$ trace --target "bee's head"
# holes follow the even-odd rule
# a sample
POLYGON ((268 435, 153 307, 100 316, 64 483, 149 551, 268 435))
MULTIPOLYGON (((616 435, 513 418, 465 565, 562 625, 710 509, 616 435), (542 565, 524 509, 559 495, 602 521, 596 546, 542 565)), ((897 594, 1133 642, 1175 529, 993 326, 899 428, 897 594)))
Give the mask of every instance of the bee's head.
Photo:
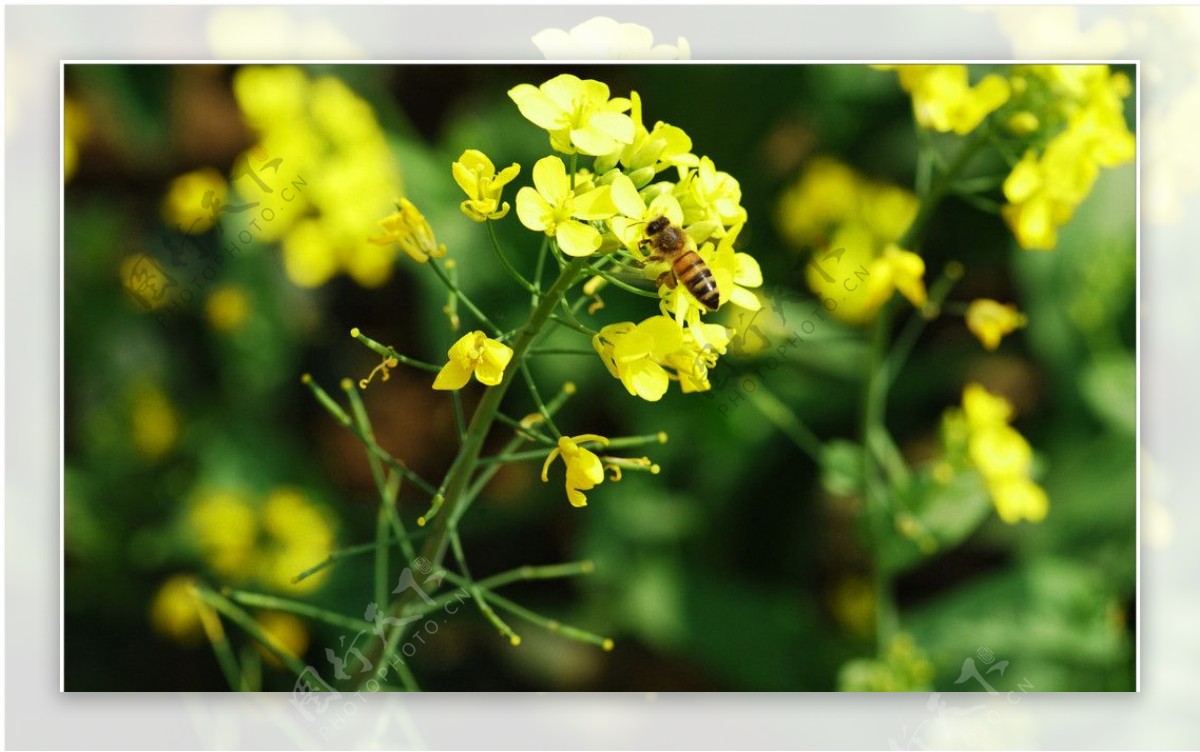
POLYGON ((663 215, 648 222, 646 229, 647 235, 655 235, 662 231, 665 228, 670 225, 670 220, 663 215))

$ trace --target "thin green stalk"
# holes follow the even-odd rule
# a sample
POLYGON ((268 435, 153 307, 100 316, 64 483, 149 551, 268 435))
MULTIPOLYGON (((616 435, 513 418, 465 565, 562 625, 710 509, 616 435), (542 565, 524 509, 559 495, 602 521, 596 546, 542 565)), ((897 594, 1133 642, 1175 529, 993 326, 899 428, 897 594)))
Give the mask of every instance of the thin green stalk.
POLYGON ((930 287, 927 304, 924 311, 913 313, 898 336, 886 360, 886 378, 888 387, 894 382, 929 320, 937 316, 954 285, 963 277, 964 269, 960 263, 953 261, 947 263, 938 279, 930 287))
POLYGON ((451 547, 462 573, 463 577, 462 586, 468 590, 481 613, 511 645, 516 646, 520 644, 521 638, 494 610, 485 600, 483 592, 478 584, 474 582, 467 565, 465 554, 462 548, 461 540, 456 530, 451 529, 450 536, 451 547))
MULTIPOLYGON (((484 441, 491 429, 503 398, 515 379, 519 368, 506 368, 500 384, 488 388, 479 403, 468 426, 466 440, 448 472, 444 495, 445 512, 433 520, 433 528, 419 553, 437 569, 441 567, 448 547, 452 521, 457 521, 457 513, 476 467, 484 441)), ((562 298, 586 267, 586 259, 575 259, 566 266, 532 312, 526 325, 517 336, 512 346, 513 352, 510 363, 522 363, 534 339, 545 325, 562 298)), ((402 614, 414 596, 410 588, 393 603, 392 614, 402 614)), ((403 627, 394 627, 388 637, 385 650, 394 651, 403 632, 403 627)), ((384 662, 393 656, 391 652, 385 652, 382 658, 384 662)))
POLYGON ((545 261, 549 251, 549 245, 550 239, 548 235, 544 235, 542 241, 538 254, 535 270, 534 283, 535 290, 531 295, 531 299, 530 303, 531 307, 536 305, 541 294, 542 279, 544 271, 545 261))
POLYGON ((589 560, 542 566, 524 566, 485 578, 477 583, 481 588, 492 590, 515 582, 564 578, 591 574, 596 570, 593 562, 589 560))
POLYGON ((373 629, 373 625, 365 620, 357 619, 301 602, 276 596, 226 588, 223 594, 233 601, 246 606, 286 612, 296 614, 340 628, 356 631, 373 629))
MULTIPOLYGON (((344 559, 351 558, 358 555, 375 551, 376 542, 371 542, 347 547, 333 552, 325 559, 295 576, 291 582, 297 583, 320 572, 344 559)), ((413 538, 424 535, 420 530, 409 536, 413 538)), ((388 543, 399 543, 401 539, 391 538, 388 543)))
POLYGON ((497 421, 498 421, 513 428, 517 435, 528 441, 535 441, 547 445, 555 445, 555 440, 539 432, 525 426, 519 421, 501 413, 497 413, 497 421))
POLYGON ((605 279, 609 283, 623 290, 641 296, 657 300, 661 298, 658 293, 636 287, 627 283, 608 272, 589 266, 589 270, 605 279))
POLYGON ((205 586, 197 586, 197 593, 208 605, 223 614, 237 625, 272 654, 286 667, 298 677, 302 675, 306 668, 299 658, 270 638, 257 622, 246 612, 221 595, 205 586))
POLYGON ((520 618, 539 626, 553 633, 567 638, 601 647, 604 651, 611 651, 615 645, 612 639, 581 629, 541 615, 502 596, 490 591, 483 591, 483 595, 488 601, 520 618))
POLYGON ((390 527, 385 507, 382 503, 377 512, 374 566, 374 602, 381 607, 388 599, 389 558, 388 554, 389 548, 388 543, 390 527))
POLYGON ((584 325, 576 319, 564 317, 557 314, 554 314, 549 317, 555 323, 576 331, 589 337, 594 337, 597 333, 584 325))
POLYGON ((819 465, 822 461, 823 445, 818 436, 798 418, 794 410, 792 410, 767 388, 761 379, 757 379, 757 387, 751 390, 745 390, 749 403, 753 406, 800 449, 819 465))
POLYGON ((353 327, 350 332, 351 336, 382 357, 396 360, 399 363, 423 370, 436 373, 442 370, 440 366, 422 361, 400 354, 392 348, 382 344, 362 333, 358 327, 353 327))
POLYGON ((460 448, 465 437, 466 426, 465 421, 461 394, 457 389, 451 392, 457 437, 460 448))
POLYGON ((393 457, 355 425, 341 407, 312 379, 311 375, 306 373, 302 376, 301 380, 313 393, 318 400, 337 421, 361 441, 385 463, 419 488, 432 496, 437 493, 433 486, 409 469, 402 463, 393 457))
POLYGON ((542 398, 526 361, 522 360, 520 364, 521 373, 526 383, 527 387, 540 415, 556 440, 563 435, 554 422, 542 398))
POLYGON ((502 330, 498 327, 476 306, 448 276, 436 259, 430 258, 428 264, 447 288, 477 319, 481 323, 491 330, 493 334, 498 335, 502 330))
POLYGON ((216 612, 206 605, 201 603, 198 608, 203 629, 209 641, 223 675, 232 691, 249 691, 250 687, 246 673, 234 655, 232 648, 224 629, 216 612))
POLYGON ((522 276, 512 265, 507 258, 502 249, 495 231, 494 225, 494 221, 489 220, 484 223, 486 225, 493 249, 499 261, 508 274, 525 290, 536 296, 538 291, 536 287, 522 276))
MULTIPOLYGON (((393 530, 406 561, 411 561, 414 557, 414 550, 407 531, 396 510, 396 504, 402 475, 394 471, 385 477, 381 459, 368 449, 367 457, 380 499, 380 507, 388 526, 393 530)), ((360 395, 350 380, 345 378, 342 383, 342 388, 347 394, 359 431, 374 444, 375 438, 368 414, 360 395)), ((377 550, 376 557, 386 557, 386 551, 377 550)), ((377 569, 382 565, 386 576, 387 564, 380 565, 377 560, 376 565, 377 569)), ((377 542, 380 537, 377 531, 377 542)), ((386 602, 386 598, 378 603, 386 602)))

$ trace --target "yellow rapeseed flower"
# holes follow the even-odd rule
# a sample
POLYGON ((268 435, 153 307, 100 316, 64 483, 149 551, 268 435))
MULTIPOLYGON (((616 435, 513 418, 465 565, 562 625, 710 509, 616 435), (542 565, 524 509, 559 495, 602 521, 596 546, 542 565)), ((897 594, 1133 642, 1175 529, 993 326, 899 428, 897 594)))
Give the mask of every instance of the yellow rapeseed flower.
POLYGON ((194 645, 199 643, 204 633, 200 610, 203 606, 195 590, 196 579, 190 575, 179 574, 171 577, 162 584, 154 596, 149 609, 149 616, 151 625, 155 631, 184 645, 194 645))
POLYGON ((237 330, 249 316, 251 309, 250 303, 246 294, 240 287, 230 284, 219 286, 210 293, 206 302, 205 309, 210 326, 220 332, 227 333, 237 330))
POLYGON ((252 575, 251 564, 254 558, 258 532, 258 524, 255 511, 242 496, 231 491, 217 491, 204 494, 192 504, 188 512, 187 519, 191 535, 208 565, 216 573, 226 579, 237 582, 247 579, 252 575))
POLYGON ((1028 321, 1013 304, 1002 304, 992 299, 976 299, 969 304, 966 313, 966 323, 971 332, 976 336, 986 349, 991 351, 996 349, 1004 336, 1024 326, 1028 321))
POLYGON ((501 383, 505 370, 513 355, 513 351, 508 345, 487 337, 484 332, 476 330, 461 337, 448 351, 448 361, 435 378, 433 388, 439 390, 457 390, 465 386, 473 373, 478 381, 488 386, 494 386, 501 383))
MULTIPOLYGON (((307 629, 302 621, 290 613, 274 611, 267 611, 257 615, 255 619, 273 645, 285 653, 301 659, 307 650, 310 641, 307 629)), ((282 668, 282 665, 274 655, 263 646, 256 643, 257 648, 268 664, 275 668, 282 668)))
POLYGON ((138 452, 149 459, 156 459, 166 454, 174 446, 178 436, 179 423, 175 410, 166 395, 155 386, 142 386, 135 390, 133 398, 131 421, 133 445, 138 452))
POLYGON ((610 155, 621 146, 631 144, 634 139, 634 122, 625 112, 630 109, 630 100, 622 98, 610 98, 608 86, 600 81, 584 80, 569 74, 561 74, 536 87, 531 84, 520 84, 509 91, 508 95, 517 105, 524 117, 549 132, 552 149, 567 154, 581 153, 593 156, 610 155))
POLYGON ((974 86, 970 86, 968 66, 962 65, 897 65, 888 67, 897 71, 901 87, 911 94, 914 112, 919 126, 941 132, 953 132, 959 135, 970 133, 991 113, 1006 103, 1011 95, 1011 86, 1004 76, 996 74, 987 75, 974 86))
POLYGON ((635 90, 631 95, 631 116, 635 129, 632 143, 625 145, 608 155, 597 158, 595 165, 597 172, 606 173, 619 164, 623 169, 623 174, 630 178, 637 188, 645 187, 663 169, 674 165, 682 176, 688 168, 698 167, 699 158, 691 153, 692 141, 684 129, 658 121, 650 131, 643 125, 641 98, 635 90))
POLYGON ((180 175, 171 181, 162 203, 161 211, 164 222, 182 232, 192 234, 201 233, 210 229, 228 197, 228 185, 220 172, 209 166, 180 175))
POLYGON ((684 224, 688 226, 703 224, 711 228, 713 235, 722 236, 726 229, 744 223, 747 218, 747 212, 740 204, 742 196, 739 182, 730 174, 716 169, 713 161, 705 156, 699 159, 698 166, 676 185, 674 191, 684 212, 684 224))
POLYGON ((1014 415, 1011 403, 1003 397, 989 392, 979 384, 971 383, 964 388, 961 410, 949 410, 943 422, 943 432, 948 445, 961 445, 965 442, 966 458, 982 475, 986 487, 1001 520, 1010 525, 1024 519, 1034 523, 1043 520, 1048 512, 1049 504, 1047 493, 1032 480, 1033 452, 1026 439, 1008 424, 1014 415))
POLYGON ((573 437, 560 437, 556 445, 544 462, 541 477, 543 482, 547 482, 550 465, 561 454, 566 468, 565 486, 568 500, 575 507, 586 507, 587 499, 583 492, 590 490, 602 482, 605 476, 602 462, 597 455, 579 444, 587 442, 595 442, 605 445, 609 442, 607 438, 594 434, 585 434, 573 437))
POLYGON ((631 395, 650 401, 658 401, 666 393, 671 377, 663 366, 667 359, 685 349, 683 328, 673 318, 665 316, 653 316, 638 324, 626 322, 605 326, 593 339, 593 345, 612 376, 619 379, 631 395))
POLYGON ((601 248, 601 233, 586 221, 611 219, 617 212, 612 202, 610 186, 604 186, 579 194, 572 190, 565 165, 560 158, 552 156, 538 160, 533 169, 534 188, 524 187, 517 193, 516 208, 519 219, 526 228, 554 237, 562 251, 571 256, 587 256, 601 248))
POLYGON ((501 202, 502 189, 517 176, 521 167, 515 163, 497 173, 494 164, 485 154, 477 150, 467 149, 452 166, 452 174, 456 182, 468 197, 460 205, 461 212, 476 222, 503 218, 508 212, 510 207, 507 202, 501 202))
POLYGON ((446 253, 445 246, 437 243, 432 229, 427 220, 412 202, 402 197, 397 203, 398 210, 379 222, 385 231, 385 235, 372 237, 371 242, 379 245, 398 244, 409 257, 418 263, 425 263, 431 258, 442 258, 446 253))

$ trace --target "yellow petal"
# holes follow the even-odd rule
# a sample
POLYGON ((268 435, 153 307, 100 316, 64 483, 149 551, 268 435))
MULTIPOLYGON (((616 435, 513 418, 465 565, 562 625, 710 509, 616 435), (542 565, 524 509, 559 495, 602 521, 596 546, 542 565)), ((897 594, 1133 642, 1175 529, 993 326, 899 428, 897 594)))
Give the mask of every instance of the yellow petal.
POLYGON ((589 225, 573 220, 557 223, 555 236, 562 251, 568 255, 577 257, 590 255, 599 249, 602 241, 600 233, 594 228, 589 225))
POLYGON ((434 390, 459 390, 468 383, 472 372, 470 368, 456 360, 450 360, 441 370, 438 374, 433 385, 434 390))
POLYGON ((553 213, 553 209, 538 192, 532 188, 525 186, 518 191, 516 202, 517 215, 523 225, 530 230, 543 232, 547 229, 549 220, 553 213))
POLYGON ((570 183, 567 177, 565 165, 561 159, 554 156, 539 159, 533 169, 533 181, 538 193, 543 197, 550 206, 557 207, 562 205, 570 193, 570 183))
POLYGON ((536 125, 547 130, 554 130, 564 128, 570 124, 566 112, 548 96, 536 87, 530 84, 522 84, 515 87, 508 92, 509 97, 516 103, 522 115, 536 125))

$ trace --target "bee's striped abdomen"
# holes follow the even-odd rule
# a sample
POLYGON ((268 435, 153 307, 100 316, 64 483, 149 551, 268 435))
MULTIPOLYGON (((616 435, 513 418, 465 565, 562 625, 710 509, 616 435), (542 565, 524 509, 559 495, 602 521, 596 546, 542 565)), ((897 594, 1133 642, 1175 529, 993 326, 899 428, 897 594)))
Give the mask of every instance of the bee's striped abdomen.
POLYGON ((715 279, 711 271, 696 251, 689 250, 679 255, 672 266, 677 279, 699 302, 710 310, 716 310, 719 304, 719 293, 715 279))

